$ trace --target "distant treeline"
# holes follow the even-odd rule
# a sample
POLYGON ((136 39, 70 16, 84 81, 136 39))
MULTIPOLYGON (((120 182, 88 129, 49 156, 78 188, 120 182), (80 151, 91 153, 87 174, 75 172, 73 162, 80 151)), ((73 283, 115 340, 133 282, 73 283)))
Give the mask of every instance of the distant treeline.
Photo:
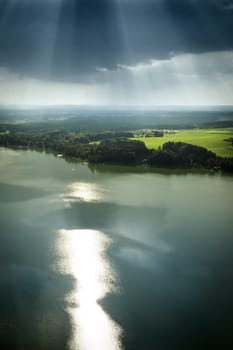
POLYGON ((73 157, 93 163, 108 163, 113 164, 136 165, 144 164, 150 166, 168 168, 196 168, 219 169, 226 171, 233 172, 233 158, 223 158, 216 156, 216 154, 204 148, 181 142, 167 142, 159 150, 148 150, 143 142, 136 140, 130 140, 126 137, 131 137, 131 133, 119 133, 109 132, 98 134, 77 135, 74 133, 69 133, 61 131, 45 132, 11 132, 5 133, 0 133, 0 146, 11 147, 21 147, 44 150, 62 154, 68 157, 73 157), (98 139, 99 143, 88 143, 91 141, 96 141, 98 139))
POLYGON ((75 137, 75 141, 79 142, 80 143, 86 143, 100 141, 109 139, 124 138, 130 138, 134 137, 134 134, 132 132, 128 132, 124 131, 120 132, 114 131, 116 132, 109 132, 91 133, 87 133, 83 135, 79 135, 75 137))
POLYGON ((118 131, 146 129, 155 129, 159 130, 174 129, 211 128, 233 127, 233 113, 232 109, 220 109, 210 111, 204 110, 195 111, 187 110, 122 110, 103 110, 99 109, 89 110, 73 108, 54 108, 28 109, 23 110, 11 109, 0 109, 0 128, 6 128, 10 127, 15 131, 54 131, 52 130, 83 132, 87 133, 92 132, 118 131))

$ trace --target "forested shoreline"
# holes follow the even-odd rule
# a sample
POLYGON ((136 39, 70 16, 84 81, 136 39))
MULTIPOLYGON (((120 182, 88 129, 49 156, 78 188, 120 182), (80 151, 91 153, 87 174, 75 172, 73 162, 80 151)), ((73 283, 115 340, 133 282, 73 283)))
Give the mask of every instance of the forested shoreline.
POLYGON ((132 136, 131 132, 108 132, 82 135, 78 135, 59 130, 50 132, 13 132, 15 131, 0 133, 0 146, 7 147, 21 147, 48 151, 57 154, 61 154, 66 157, 72 157, 95 164, 101 164, 142 165, 161 168, 200 168, 218 170, 229 172, 233 172, 233 158, 223 158, 208 150, 203 147, 197 146, 182 142, 166 142, 157 150, 149 150, 142 141, 127 139, 132 136))

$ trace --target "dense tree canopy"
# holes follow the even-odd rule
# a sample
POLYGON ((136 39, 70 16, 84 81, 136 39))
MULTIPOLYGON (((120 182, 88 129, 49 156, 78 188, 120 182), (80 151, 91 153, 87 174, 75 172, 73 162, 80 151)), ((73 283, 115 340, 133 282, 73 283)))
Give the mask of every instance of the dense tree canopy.
POLYGON ((111 132, 80 134, 60 130, 46 131, 26 131, 12 131, 0 133, 0 145, 8 147, 23 147, 36 149, 40 149, 57 153, 61 153, 65 156, 73 157, 93 163, 103 163, 131 165, 142 164, 157 167, 170 168, 168 167, 179 168, 197 168, 220 169, 233 172, 233 158, 222 158, 204 148, 181 142, 166 142, 159 150, 148 150, 142 141, 134 140, 130 140, 127 138, 132 136, 130 132, 111 132), (101 139, 102 141, 94 142, 101 139))

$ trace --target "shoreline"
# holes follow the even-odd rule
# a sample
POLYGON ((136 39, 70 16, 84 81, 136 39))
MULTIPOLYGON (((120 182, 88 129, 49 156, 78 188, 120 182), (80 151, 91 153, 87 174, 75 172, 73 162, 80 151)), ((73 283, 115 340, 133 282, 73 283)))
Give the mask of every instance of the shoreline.
POLYGON ((24 146, 0 146, 0 149, 9 149, 18 151, 18 150, 35 152, 47 154, 52 155, 56 158, 65 160, 68 163, 77 164, 81 164, 89 167, 92 171, 109 172, 113 172, 118 171, 124 173, 137 173, 135 174, 144 173, 152 173, 168 175, 183 175, 192 173, 195 174, 212 175, 216 175, 233 176, 233 172, 224 171, 220 169, 207 168, 203 167, 161 167, 151 166, 148 164, 133 164, 111 163, 97 163, 86 160, 80 158, 74 157, 58 154, 53 150, 44 149, 38 148, 32 148, 24 146))

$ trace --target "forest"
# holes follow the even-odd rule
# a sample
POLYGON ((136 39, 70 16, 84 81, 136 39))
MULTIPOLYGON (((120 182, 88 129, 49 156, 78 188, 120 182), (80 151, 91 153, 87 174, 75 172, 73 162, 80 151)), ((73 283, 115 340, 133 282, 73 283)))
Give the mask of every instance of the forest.
POLYGON ((89 133, 78 133, 62 130, 45 131, 40 129, 38 130, 27 130, 23 131, 5 130, 0 133, 0 146, 5 147, 20 147, 32 149, 42 150, 56 154, 61 154, 66 157, 72 157, 95 164, 101 163, 108 164, 137 165, 141 165, 162 168, 200 168, 226 171, 233 172, 233 158, 221 157, 203 147, 198 146, 182 142, 166 142, 156 150, 154 149, 148 149, 143 141, 132 139, 133 134, 129 131, 120 132, 112 131, 89 133))

